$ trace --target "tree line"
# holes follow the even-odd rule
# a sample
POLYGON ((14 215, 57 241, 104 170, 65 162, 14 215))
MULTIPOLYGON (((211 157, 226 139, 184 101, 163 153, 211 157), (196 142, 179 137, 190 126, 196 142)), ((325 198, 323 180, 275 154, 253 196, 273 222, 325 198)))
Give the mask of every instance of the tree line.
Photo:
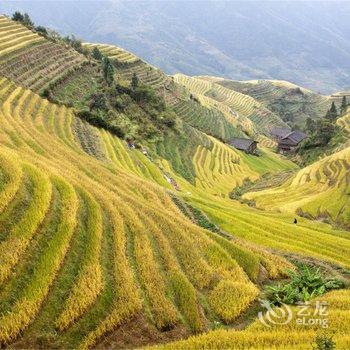
POLYGON ((315 120, 309 117, 307 118, 305 126, 305 131, 309 134, 310 138, 304 143, 303 148, 311 148, 319 146, 326 146, 331 140, 339 131, 339 128, 336 124, 337 119, 346 113, 347 108, 349 106, 345 95, 344 95, 340 106, 339 113, 334 101, 332 102, 331 106, 327 111, 324 117, 318 120, 315 120))

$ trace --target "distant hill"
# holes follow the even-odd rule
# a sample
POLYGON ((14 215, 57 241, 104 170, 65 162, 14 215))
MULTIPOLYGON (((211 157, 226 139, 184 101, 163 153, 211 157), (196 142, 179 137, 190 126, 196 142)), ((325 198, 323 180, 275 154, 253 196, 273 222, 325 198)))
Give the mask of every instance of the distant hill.
POLYGON ((341 99, 335 97, 325 96, 285 81, 271 80, 236 81, 219 78, 214 80, 217 84, 229 89, 249 95, 258 101, 267 108, 280 116, 283 120, 291 125, 296 125, 303 127, 308 116, 313 119, 317 119, 324 116, 330 105, 332 100, 335 100, 338 106, 341 99))
POLYGON ((287 80, 325 94, 350 87, 350 25, 348 19, 350 15, 350 2, 305 2, 301 1, 265 2, 241 2, 207 1, 203 3, 178 1, 119 1, 90 1, 82 3, 77 1, 50 1, 49 8, 43 1, 2 1, 1 12, 11 13, 16 9, 28 11, 35 21, 66 34, 74 33, 86 40, 120 45, 129 50, 170 74, 179 72, 189 75, 216 75, 236 80, 257 79, 272 79, 287 80))

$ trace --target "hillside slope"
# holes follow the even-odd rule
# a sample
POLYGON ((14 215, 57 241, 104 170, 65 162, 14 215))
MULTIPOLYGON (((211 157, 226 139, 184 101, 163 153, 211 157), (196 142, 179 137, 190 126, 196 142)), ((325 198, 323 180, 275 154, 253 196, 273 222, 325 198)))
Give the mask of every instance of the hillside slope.
MULTIPOLYGON (((284 349, 293 350, 308 349, 318 345, 309 340, 320 334, 319 325, 310 325, 306 323, 313 318, 309 316, 305 317, 304 325, 297 325, 296 320, 297 316, 293 316, 291 322, 283 326, 276 324, 267 327, 257 320, 243 331, 225 330, 218 330, 210 332, 206 334, 158 347, 153 349, 176 350, 185 350, 190 349, 197 350, 205 348, 212 349, 231 349, 235 350, 248 349, 254 349, 261 350, 265 349, 286 350, 284 349)), ((332 325, 332 329, 338 328, 338 330, 332 339, 336 343, 336 348, 344 350, 349 348, 350 342, 347 325, 350 321, 348 311, 350 294, 349 290, 331 292, 318 300, 329 306, 329 311, 327 315, 328 324, 332 325)), ((283 308, 270 311, 270 318, 277 312, 284 312, 283 308)), ((291 312, 295 315, 298 311, 297 307, 293 307, 291 312)))
MULTIPOLYGON (((97 89, 98 63, 92 60, 82 66, 78 63, 74 74, 55 72, 48 76, 47 83, 53 85, 52 93, 59 103, 53 103, 34 92, 42 89, 27 84, 21 67, 36 67, 36 56, 28 55, 28 61, 20 62, 11 73, 13 80, 0 76, 0 266, 0 346, 15 348, 132 348, 179 339, 215 328, 233 326, 245 312, 251 311, 260 295, 263 282, 286 277, 286 270, 294 266, 285 256, 292 254, 298 259, 309 259, 342 271, 350 267, 350 243, 347 232, 301 217, 297 226, 293 224, 294 214, 263 211, 229 199, 229 192, 247 179, 255 181, 267 172, 297 171, 296 164, 264 148, 258 157, 241 152, 202 131, 208 124, 201 125, 201 115, 207 121, 211 111, 191 98, 191 93, 161 72, 122 50, 107 47, 111 57, 115 56, 116 81, 121 83, 137 69, 142 80, 155 73, 167 83, 154 86, 159 96, 165 85, 169 87, 167 103, 174 106, 181 101, 199 111, 196 123, 187 123, 184 112, 176 112, 180 120, 177 130, 167 129, 155 143, 144 141, 149 150, 139 149, 104 128, 97 128, 76 116, 80 105, 85 106, 85 89, 97 89), (59 83, 51 84, 57 78, 59 83)), ((296 340, 286 339, 286 343, 291 345, 314 336, 314 329, 304 332, 295 330, 296 340)), ((280 342, 280 332, 267 334, 261 333, 268 348, 280 342)), ((346 314, 339 322, 336 337, 342 336, 348 325, 346 314)), ((7 52, 15 52, 6 34, 4 40, 7 52)), ((24 57, 32 46, 20 43, 19 47, 24 57)), ((53 49, 51 62, 61 54, 53 49)), ((133 111, 143 108, 133 100, 133 111)), ((3 28, 14 23, 4 18, 3 28)), ((225 121, 230 122, 228 114, 220 112, 225 121)), ((335 172, 334 177, 341 179, 343 171, 335 172)), ((348 304, 348 295, 344 292, 344 304, 348 304)), ((339 313, 343 314, 343 305, 338 305, 339 313)), ((18 45, 15 35, 14 46, 18 45)))
POLYGON ((181 72, 187 75, 215 75, 237 80, 256 79, 277 79, 286 80, 327 94, 350 87, 349 64, 350 45, 348 20, 350 8, 348 2, 342 2, 340 6, 335 6, 333 1, 323 2, 250 2, 204 1, 201 7, 195 2, 133 2, 120 0, 107 2, 101 7, 99 1, 90 1, 83 7, 77 2, 50 1, 50 7, 44 9, 38 1, 4 1, 2 3, 2 10, 9 14, 16 10, 29 13, 37 22, 59 31, 66 35, 73 33, 86 40, 119 45, 135 53, 170 74, 181 72))
POLYGON ((175 74, 174 80, 188 89, 199 98, 202 102, 213 106, 218 109, 223 110, 233 121, 237 125, 249 135, 253 137, 263 136, 270 137, 270 130, 274 127, 280 127, 289 128, 289 126, 277 115, 269 110, 256 100, 248 95, 226 88, 216 83, 216 78, 212 77, 190 77, 180 74, 175 74))
POLYGON ((305 127, 305 121, 309 116, 313 119, 319 119, 325 115, 331 104, 331 97, 321 95, 312 91, 284 81, 268 80, 244 81, 235 81, 219 78, 215 80, 216 83, 225 87, 248 95, 260 102, 267 108, 279 115, 285 121, 292 125, 297 125, 300 127, 305 127))
POLYGON ((302 213, 307 213, 315 217, 330 217, 330 219, 342 225, 349 227, 350 209, 350 149, 349 147, 341 151, 325 158, 301 170, 289 181, 279 187, 246 194, 245 198, 254 200, 260 208, 286 211, 302 213))
POLYGON ((234 123, 230 117, 223 111, 211 106, 205 106, 209 108, 204 108, 198 101, 194 101, 190 93, 170 77, 166 75, 161 71, 135 56, 130 56, 131 54, 120 48, 110 45, 84 43, 83 45, 90 50, 96 47, 105 55, 113 61, 117 69, 117 78, 127 81, 130 81, 134 73, 142 83, 150 86, 157 91, 158 95, 164 99, 168 106, 170 106, 180 118, 190 125, 206 133, 214 136, 226 141, 235 136, 244 136, 243 132, 237 129, 237 123, 234 123))
POLYGON ((254 200, 259 207, 264 209, 288 211, 297 213, 315 218, 327 220, 348 228, 350 215, 349 209, 350 205, 349 188, 350 180, 349 176, 350 162, 350 150, 349 146, 350 132, 350 108, 342 117, 338 118, 336 122, 344 134, 344 138, 348 140, 338 146, 332 154, 324 157, 312 164, 302 169, 289 180, 285 183, 277 187, 272 187, 256 192, 251 192, 244 195, 244 198, 254 200))
MULTIPOLYGON (((19 347, 36 345, 45 323, 44 341, 48 345, 91 347, 103 334, 141 313, 160 330, 176 327, 183 319, 190 330, 206 329, 201 303, 208 298, 210 313, 205 305, 207 318, 214 311, 224 322, 231 322, 256 296, 258 291, 247 276, 254 280, 261 260, 272 279, 276 278, 288 264, 282 259, 245 243, 217 240, 211 233, 197 227, 182 215, 165 192, 154 182, 164 183, 162 175, 138 150, 131 152, 114 137, 103 131, 89 128, 75 130, 76 120, 69 109, 53 105, 27 90, 17 87, 6 79, 1 79, 1 118, 3 125, 1 133, 2 202, 1 226, 7 228, 0 244, 2 261, 0 277, 2 283, 0 337, 2 343, 12 342, 20 335, 19 347), (227 293, 221 287, 232 282, 247 296, 223 314, 213 298, 216 293, 227 293), (84 153, 76 139, 75 132, 84 136, 95 133, 102 144, 108 161, 98 160, 84 153), (252 257, 243 261, 241 254, 252 257), (15 212, 17 220, 9 220, 15 212)), ((184 194, 192 191, 191 200, 206 210, 211 217, 220 219, 223 228, 253 242, 282 249, 307 253, 349 266, 350 262, 343 259, 350 243, 325 226, 317 229, 306 221, 299 228, 303 241, 294 241, 295 229, 282 215, 269 216, 211 195, 199 185, 195 186, 177 178, 184 194), (263 236, 260 232, 271 232, 271 223, 283 228, 279 242, 263 236), (329 242, 326 248, 314 247, 315 235, 329 242), (256 216, 255 224, 248 223, 253 211, 256 216), (234 226, 226 217, 236 217, 234 226), (289 225, 293 233, 287 234, 289 225)), ((238 153, 243 165, 247 161, 256 177, 259 173, 254 161, 238 153)), ((218 181, 208 186, 214 190, 218 181)))
MULTIPOLYGON (((19 346, 34 346, 44 321, 48 345, 90 347, 104 334, 143 311, 147 319, 160 330, 166 330, 184 322, 193 332, 203 329, 205 325, 197 293, 203 294, 202 298, 216 292, 215 286, 231 279, 251 295, 239 308, 244 309, 257 294, 257 290, 235 259, 204 230, 197 227, 182 215, 162 188, 152 183, 156 179, 166 187, 160 171, 149 163, 141 153, 129 156, 123 145, 117 153, 118 141, 104 132, 99 136, 111 160, 107 162, 97 160, 85 154, 77 142, 72 128, 76 122, 70 110, 53 105, 27 90, 17 87, 6 79, 1 79, 1 118, 3 125, 1 133, 2 202, 1 226, 7 228, 0 244, 1 260, 0 280, 2 284, 1 304, 0 343, 11 342, 21 335, 19 346), (60 330, 56 337, 52 335, 55 329, 60 330), (12 220, 14 212, 18 220, 12 220), (147 177, 153 181, 144 181, 147 177)), ((90 133, 88 129, 77 129, 76 133, 90 133)), ((239 310, 232 309, 232 319, 239 310)))
POLYGON ((10 20, 4 16, 0 16, 0 33, 1 37, 0 50, 0 74, 38 93, 43 90, 55 81, 77 69, 88 62, 85 57, 66 45, 51 42, 36 33, 29 30, 21 24, 10 20))

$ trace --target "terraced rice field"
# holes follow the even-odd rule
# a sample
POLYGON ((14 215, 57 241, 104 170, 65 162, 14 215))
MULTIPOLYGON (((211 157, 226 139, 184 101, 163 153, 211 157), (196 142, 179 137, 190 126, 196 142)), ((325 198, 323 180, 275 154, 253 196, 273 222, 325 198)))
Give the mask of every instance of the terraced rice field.
POLYGON ((33 344, 33 335, 44 323, 48 334, 56 334, 50 341, 82 348, 90 347, 104 334, 141 312, 160 330, 174 327, 183 321, 189 332, 206 328, 201 311, 203 299, 222 322, 229 322, 245 309, 256 296, 257 290, 242 267, 229 253, 236 245, 227 241, 223 247, 207 232, 194 225, 181 214, 157 182, 169 188, 156 165, 136 150, 131 154, 119 140, 104 131, 98 131, 103 153, 109 161, 101 161, 86 154, 74 134, 81 132, 74 128, 74 116, 69 109, 51 104, 28 90, 17 86, 3 77, 0 83, 1 116, 2 124, 0 149, 2 182, 0 201, 2 208, 0 225, 6 229, 0 245, 2 263, 0 273, 2 288, 0 299, 1 314, 0 331, 0 343, 33 344), (235 287, 252 290, 250 296, 243 304, 233 305, 229 314, 217 304, 229 283, 240 283, 235 287), (107 274, 107 267, 114 275, 107 274))
MULTIPOLYGON (((157 349, 201 349, 205 348, 218 349, 262 349, 291 350, 308 349, 312 348, 310 340, 315 338, 317 334, 320 334, 319 325, 310 326, 306 325, 301 326, 296 323, 296 314, 300 311, 295 307, 290 310, 295 314, 288 325, 271 325, 270 328, 263 325, 260 321, 256 321, 243 331, 221 330, 213 331, 206 334, 155 348, 157 349)), ((349 310, 350 291, 334 291, 323 297, 319 301, 328 305, 328 314, 324 318, 330 326, 330 332, 336 329, 337 332, 333 339, 335 341, 337 349, 348 349, 350 345, 350 338, 348 332, 348 325, 350 321, 349 310)), ((312 315, 306 317, 305 323, 312 319, 312 315)), ((315 309, 314 304, 311 309, 315 309)), ((320 316, 320 320, 324 319, 320 316)))
POLYGON ((22 25, 8 19, 4 16, 0 16, 0 74, 33 91, 39 92, 46 88, 49 84, 72 71, 87 63, 86 58, 71 48, 64 45, 51 42, 31 31, 22 25))
MULTIPOLYGON (((349 249, 348 232, 334 229, 329 225, 319 222, 311 221, 299 216, 297 227, 293 222, 296 215, 294 212, 264 211, 243 205, 229 199, 227 189, 233 188, 246 177, 253 179, 267 172, 277 172, 295 169, 294 165, 281 158, 277 157, 274 153, 267 152, 260 157, 247 155, 242 152, 233 150, 222 144, 214 147, 215 142, 204 147, 198 147, 193 162, 196 170, 195 185, 185 182, 177 173, 172 173, 180 187, 184 197, 196 207, 202 209, 214 223, 218 225, 225 231, 230 233, 235 237, 279 251, 294 252, 304 256, 312 256, 316 258, 345 266, 349 263, 349 249), (221 163, 221 169, 216 167, 221 163), (337 244, 342 240, 341 246, 337 244), (212 178, 214 173, 217 178, 212 178)), ((172 169, 167 162, 163 162, 164 168, 171 173, 172 169)), ((280 197, 281 202, 285 197, 284 193, 280 197)))
POLYGON ((3 56, 27 46, 33 45, 39 42, 44 40, 43 38, 27 29, 27 28, 8 19, 4 16, 0 16, 1 36, 1 42, 0 47, 2 55, 3 56))
POLYGON ((349 134, 350 134, 350 108, 348 108, 347 112, 341 117, 337 119, 337 124, 342 128, 349 134))
POLYGON ((234 81, 217 78, 219 79, 213 80, 218 84, 224 87, 250 96, 261 103, 267 108, 281 115, 292 115, 294 124, 298 124, 304 127, 305 119, 308 117, 315 119, 323 117, 330 106, 332 99, 327 96, 323 96, 310 90, 299 87, 291 83, 283 81, 273 80, 234 81))
POLYGON ((241 152, 218 141, 214 138, 210 137, 211 142, 210 147, 199 145, 193 158, 193 162, 195 169, 196 177, 196 181, 195 185, 197 189, 203 190, 214 195, 219 195, 226 197, 233 188, 241 185, 245 179, 249 179, 253 181, 258 179, 260 174, 259 166, 263 172, 267 169, 274 171, 282 169, 294 168, 292 163, 285 163, 276 157, 271 153, 267 151, 260 157, 251 156, 245 157, 241 152))
POLYGON ((154 67, 123 50, 117 47, 110 45, 94 44, 84 43, 84 46, 91 50, 97 46, 103 54, 114 60, 117 67, 117 76, 129 82, 135 73, 142 83, 146 84, 154 88, 160 96, 164 98, 167 104, 172 107, 179 116, 190 125, 210 135, 212 135, 226 141, 236 136, 242 136, 241 132, 236 129, 237 123, 232 116, 228 106, 221 105, 221 109, 214 105, 215 101, 204 96, 201 101, 203 105, 209 107, 206 108, 188 98, 188 96, 184 97, 180 87, 174 84, 173 80, 154 67))
MULTIPOLYGON (((87 155, 74 135, 74 117, 69 109, 51 104, 31 92, 2 79, 0 84, 1 118, 3 125, 1 132, 1 154, 2 184, 0 202, 2 209, 0 223, 7 233, 1 240, 2 263, 0 274, 2 283, 0 337, 2 343, 29 344, 35 340, 36 331, 41 328, 44 321, 51 342, 84 348, 92 346, 105 334, 141 312, 160 330, 175 327, 184 321, 189 332, 206 329, 201 312, 203 300, 220 322, 232 322, 256 297, 258 292, 248 274, 252 267, 231 252, 243 250, 259 258, 251 261, 268 267, 271 279, 277 277, 287 264, 284 260, 261 250, 255 250, 246 243, 234 243, 220 239, 194 225, 181 214, 159 184, 169 188, 169 184, 164 182, 161 170, 149 159, 137 151, 127 150, 122 142, 104 131, 97 131, 102 153, 109 161, 103 161, 87 155), (241 287, 248 299, 223 307, 220 303, 226 295, 241 287), (15 211, 17 219, 9 221, 15 211), (106 274, 108 268, 114 275, 106 274)), ((220 200, 208 193, 227 191, 216 181, 205 180, 205 169, 212 163, 222 181, 232 174, 232 187, 238 176, 244 178, 243 169, 255 176, 267 169, 267 157, 259 165, 252 156, 243 155, 212 139, 213 147, 211 158, 197 155, 193 160, 197 167, 198 179, 196 187, 181 179, 183 191, 192 190, 191 200, 195 202, 214 218, 218 210, 224 226, 231 225, 229 232, 236 234, 231 222, 238 220, 239 236, 255 241, 258 233, 258 243, 269 246, 267 238, 260 233, 266 227, 280 223, 286 219, 259 213, 255 224, 248 223, 249 210, 224 198, 220 200), (235 213, 225 224, 227 211, 235 213), (238 159, 242 162, 238 168, 233 162, 238 159), (217 169, 221 162, 226 169, 217 169), (222 205, 226 210, 217 209, 222 205)), ((338 262, 337 254, 342 255, 341 262, 347 264, 342 251, 347 248, 342 238, 323 233, 323 227, 320 233, 332 238, 332 246, 317 254, 338 262), (333 245, 339 250, 335 254, 333 245)), ((277 246, 284 244, 286 249, 294 249, 292 241, 286 246, 286 229, 276 231, 280 236, 277 246)), ((303 229, 305 238, 314 233, 309 223, 303 229)), ((270 156, 270 161, 278 170, 284 163, 270 156)), ((303 242, 302 251, 307 249, 303 242)))
POLYGON ((235 137, 244 135, 229 121, 228 121, 222 112, 215 108, 205 107, 193 101, 181 100, 173 106, 174 111, 186 122, 190 125, 204 132, 209 135, 212 135, 222 140, 227 141, 235 137))
POLYGON ((156 90, 160 90, 160 88, 165 95, 165 87, 171 84, 171 79, 166 76, 163 72, 156 68, 143 61, 134 55, 122 49, 112 45, 96 44, 84 43, 84 46, 92 50, 94 47, 98 47, 103 54, 112 59, 113 59, 118 68, 116 73, 122 78, 128 81, 130 81, 134 73, 135 73, 142 83, 152 86, 156 90))
POLYGON ((83 46, 91 50, 95 47, 96 47, 100 50, 102 54, 109 57, 110 58, 119 62, 126 63, 130 63, 135 62, 140 60, 138 57, 127 51, 123 49, 116 46, 105 44, 83 43, 83 46))
POLYGON ((279 187, 251 193, 244 195, 249 199, 254 199, 259 207, 267 209, 287 211, 294 212, 301 209, 304 212, 316 217, 329 217, 334 221, 344 224, 348 223, 350 215, 350 156, 350 147, 325 158, 299 171, 291 180, 279 187))
MULTIPOLYGON (((51 103, 28 89, 19 66, 18 75, 12 71, 15 82, 0 76, 0 278, 0 347, 23 348, 96 348, 104 338, 117 332, 118 345, 127 348, 188 336, 220 327, 236 326, 239 318, 258 300, 262 279, 284 278, 291 265, 282 255, 287 253, 314 258, 349 270, 350 264, 350 245, 348 232, 333 228, 327 224, 300 217, 297 225, 293 225, 294 211, 265 211, 228 199, 228 193, 247 178, 253 180, 264 174, 289 170, 297 171, 290 182, 281 186, 305 188, 311 187, 315 202, 305 203, 303 209, 314 210, 328 198, 329 211, 348 223, 347 198, 343 193, 349 189, 349 148, 298 172, 294 163, 265 149, 259 158, 236 150, 183 121, 182 134, 174 132, 164 135, 164 141, 149 146, 149 154, 145 155, 138 150, 128 148, 125 142, 76 118, 73 109, 51 103), (177 205, 175 198, 203 211, 211 222, 219 226, 231 240, 198 226, 177 205), (133 331, 142 336, 129 343, 133 331), (323 184, 321 190, 315 184, 315 178, 323 184)), ((290 324, 280 329, 264 328, 255 320, 244 331, 218 330, 166 346, 170 348, 238 348, 299 349, 310 345, 317 328, 297 328, 290 324)), ((323 296, 331 305, 329 320, 339 349, 349 349, 348 312, 350 297, 346 289, 323 296)), ((217 130, 227 133, 231 130, 216 112, 194 107, 202 111, 206 121, 211 120, 217 130)), ((188 101, 189 92, 183 91, 185 96, 176 96, 174 104, 184 118, 191 118, 186 108, 198 102, 188 101), (177 105, 179 98, 189 102, 177 105)), ((131 75, 133 67, 145 73, 145 66, 136 60, 125 65, 131 75)), ((0 30, 6 31, 16 23, 0 17, 0 30)), ((7 39, 3 49, 10 53, 22 46, 14 40, 15 50, 11 49, 11 40, 7 39)), ((226 105, 218 108, 229 123, 230 106, 226 105)), ((214 107, 213 97, 203 96, 203 105, 214 107)), ((39 44, 24 44, 28 52, 39 44)), ((44 46, 48 43, 40 37, 37 41, 44 46)), ((198 119, 198 128, 208 127, 198 119)), ((283 192, 289 203, 299 195, 287 197, 283 192)), ((15 26, 12 31, 20 33, 22 29, 15 26)), ((249 115, 244 121, 254 123, 249 115)), ((52 77, 60 74, 53 70, 52 77)))
POLYGON ((256 134, 265 134, 267 137, 271 128, 276 126, 283 127, 288 127, 279 117, 266 108, 256 100, 249 96, 226 88, 216 82, 214 77, 190 77, 180 74, 175 74, 174 80, 188 89, 195 94, 202 95, 209 97, 217 102, 225 105, 231 109, 231 112, 243 126, 249 127, 253 130, 246 130, 256 134), (246 125, 246 118, 252 123, 253 127, 246 125))
MULTIPOLYGON (((229 106, 217 102, 216 100, 204 95, 199 96, 200 104, 189 99, 187 92, 182 91, 180 85, 184 85, 175 76, 174 81, 169 77, 159 70, 139 59, 135 60, 129 59, 125 60, 117 58, 120 52, 121 57, 124 57, 123 50, 110 45, 94 44, 89 44, 85 43, 85 46, 92 50, 93 47, 98 47, 102 53, 115 60, 117 65, 117 76, 129 82, 135 73, 142 83, 149 85, 155 89, 161 97, 163 97, 168 105, 174 108, 175 112, 185 121, 190 125, 210 135, 212 135, 226 141, 234 137, 244 135, 236 128, 239 125, 245 124, 247 131, 252 129, 251 121, 241 115, 239 123, 234 113, 229 106)), ((200 86, 209 84, 204 81, 200 81, 200 86)), ((190 90, 191 92, 198 93, 196 89, 190 90)), ((199 90, 205 92, 205 87, 199 90)))

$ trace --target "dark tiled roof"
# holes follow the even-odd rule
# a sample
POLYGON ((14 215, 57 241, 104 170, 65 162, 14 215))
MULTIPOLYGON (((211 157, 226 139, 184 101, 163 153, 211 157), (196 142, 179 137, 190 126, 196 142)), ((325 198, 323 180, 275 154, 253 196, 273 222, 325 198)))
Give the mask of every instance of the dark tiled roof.
POLYGON ((240 138, 233 138, 233 139, 229 141, 229 144, 240 150, 248 150, 250 146, 254 143, 256 143, 256 141, 250 139, 240 138))
POLYGON ((296 145, 300 143, 303 140, 309 136, 307 135, 301 131, 297 130, 291 132, 283 138, 282 137, 281 143, 286 144, 296 145))
POLYGON ((270 132, 271 135, 275 137, 283 138, 287 136, 287 135, 291 133, 291 130, 287 128, 272 128, 270 132))

